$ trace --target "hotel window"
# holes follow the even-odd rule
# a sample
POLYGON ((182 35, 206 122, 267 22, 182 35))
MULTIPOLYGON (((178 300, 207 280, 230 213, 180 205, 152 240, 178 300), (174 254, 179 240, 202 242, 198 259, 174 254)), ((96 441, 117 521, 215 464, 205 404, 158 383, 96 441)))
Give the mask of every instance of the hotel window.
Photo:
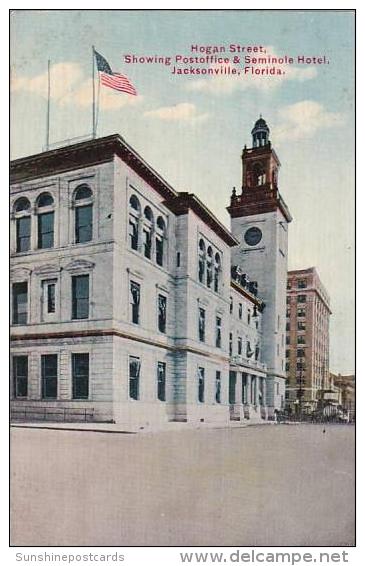
POLYGON ((302 318, 306 316, 306 312, 304 308, 300 307, 298 307, 297 314, 298 317, 302 317, 302 318))
POLYGON ((131 195, 129 202, 129 235, 130 247, 134 250, 138 250, 139 238, 139 228, 138 230, 139 223, 140 211, 141 209, 139 201, 135 195, 131 195))
POLYGON ((297 355, 298 359, 300 357, 305 357, 305 349, 301 348, 297 349, 297 355))
POLYGON ((232 356, 233 350, 233 335, 231 332, 229 335, 229 355, 232 356))
POLYGON ((52 196, 48 193, 42 193, 37 200, 38 231, 38 248, 43 249, 52 248, 54 245, 54 201, 52 196))
POLYGON ((209 246, 207 252, 207 288, 211 288, 213 277, 213 251, 211 246, 209 246))
POLYGON ((160 294, 158 296, 158 330, 163 333, 166 333, 166 314, 167 300, 165 296, 160 294))
POLYGON ((285 367, 285 371, 288 372, 290 371, 290 362, 286 362, 285 367))
POLYGON ((297 338, 297 343, 299 344, 303 344, 307 343, 305 341, 305 336, 301 335, 298 335, 297 338))
POLYGON ((297 327, 299 331, 306 330, 306 325, 305 321, 298 321, 297 326, 297 327))
POLYGON ((216 317, 216 346, 217 348, 221 348, 221 343, 222 325, 222 320, 220 317, 216 317))
POLYGON ((306 295, 298 295, 297 300, 298 303, 305 303, 307 298, 306 295))
POLYGON ((290 345, 290 337, 288 334, 286 337, 286 345, 290 345))
POLYGON ((131 356, 129 359, 129 395, 130 399, 139 400, 140 378, 140 367, 141 365, 140 358, 131 356))
POLYGON ((215 255, 214 274, 214 291, 218 293, 219 291, 219 282, 221 267, 221 261, 220 256, 217 252, 215 255))
POLYGON ((13 356, 13 373, 14 395, 15 398, 23 398, 27 397, 28 393, 28 356, 23 355, 19 356, 13 356))
POLYGON ((297 287, 300 289, 306 288, 307 286, 307 280, 305 279, 300 279, 299 281, 298 279, 297 287))
POLYGON ((84 243, 92 240, 93 224, 93 195, 91 190, 85 183, 75 189, 73 202, 75 209, 75 243, 84 243))
POLYGON ((27 282, 21 282, 17 283, 14 283, 12 288, 13 290, 13 324, 27 324, 27 318, 28 296, 28 286, 27 282))
POLYGON ((288 309, 287 307, 286 312, 286 317, 290 317, 291 312, 289 307, 288 309))
POLYGON ((148 205, 144 211, 143 237, 144 256, 149 259, 151 259, 152 249, 152 241, 153 219, 153 214, 151 209, 148 205))
POLYGON ((87 319, 89 316, 89 275, 80 275, 72 277, 72 319, 87 319))
POLYGON ((205 244, 203 239, 199 239, 199 252, 198 273, 199 282, 204 284, 205 274, 205 260, 206 256, 205 249, 205 244))
POLYGON ((158 266, 163 266, 164 260, 164 245, 166 234, 166 228, 164 220, 161 216, 158 216, 156 224, 156 262, 158 266))
POLYGON ((205 341, 205 311, 203 308, 199 308, 199 313, 198 328, 199 340, 203 342, 205 341))
POLYGON ((158 362, 157 367, 157 394, 158 400, 162 401, 166 401, 166 364, 162 362, 158 362))
POLYGON ((42 281, 42 294, 43 306, 42 310, 44 315, 50 314, 54 314, 56 310, 56 288, 57 280, 53 279, 51 280, 42 281))
POLYGON ((28 251, 30 248, 31 224, 30 211, 30 203, 28 199, 24 197, 20 197, 15 203, 14 207, 14 211, 16 223, 16 252, 21 252, 28 251))
POLYGON ((89 353, 72 353, 72 393, 73 399, 89 399, 89 353))
POLYGON ((238 315, 239 319, 242 319, 243 313, 243 307, 242 303, 239 303, 238 308, 238 315))
POLYGON ((221 373, 220 371, 216 371, 215 390, 215 399, 216 403, 221 403, 221 373))
POLYGON ((290 290, 291 288, 291 281, 287 281, 287 289, 290 290))
POLYGON ((131 321, 135 324, 139 324, 140 318, 140 284, 139 284, 131 280, 130 285, 130 294, 131 316, 131 321))
POLYGON ((286 352, 285 356, 286 354, 286 358, 289 358, 290 356, 290 350, 288 349, 287 348, 286 352))
POLYGON ((240 337, 238 337, 237 342, 237 349, 238 355, 242 355, 242 338, 240 337))
POLYGON ((49 355, 41 355, 41 364, 42 386, 42 399, 57 399, 57 380, 58 382, 57 354, 51 354, 49 355))
POLYGON ((251 313, 250 309, 248 309, 247 316, 247 323, 249 326, 251 319, 251 313))
POLYGON ((198 368, 198 402, 203 403, 204 403, 205 391, 205 368, 199 367, 198 368))
POLYGON ((290 322, 287 322, 286 325, 286 331, 290 331, 290 322))

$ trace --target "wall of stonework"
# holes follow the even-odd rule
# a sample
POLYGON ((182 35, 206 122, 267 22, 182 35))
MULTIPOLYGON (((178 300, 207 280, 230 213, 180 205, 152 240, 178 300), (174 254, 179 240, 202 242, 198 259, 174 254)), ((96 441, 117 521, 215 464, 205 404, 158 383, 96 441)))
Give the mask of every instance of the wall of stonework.
MULTIPOLYGON (((66 413, 71 420, 76 418, 76 413, 71 410, 83 408, 93 411, 93 416, 91 420, 101 421, 112 420, 113 416, 112 404, 113 400, 113 346, 111 337, 54 339, 17 341, 12 344, 12 356, 21 355, 28 355, 28 399, 14 399, 13 392, 13 375, 11 371, 11 385, 12 407, 15 411, 27 408, 36 407, 46 408, 50 410, 55 407, 72 409, 66 413), (89 400, 72 400, 72 355, 76 353, 89 353, 89 400), (58 384, 57 399, 53 400, 49 399, 43 401, 41 390, 41 356, 48 354, 58 354, 58 384)), ((32 415, 34 411, 28 414, 32 415)))

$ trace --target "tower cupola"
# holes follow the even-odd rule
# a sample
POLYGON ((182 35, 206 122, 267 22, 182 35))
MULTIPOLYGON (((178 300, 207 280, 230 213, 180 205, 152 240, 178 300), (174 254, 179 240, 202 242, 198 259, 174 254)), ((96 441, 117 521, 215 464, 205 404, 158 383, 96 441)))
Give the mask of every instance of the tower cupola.
POLYGON ((256 122, 251 132, 252 136, 252 147, 256 148, 257 147, 261 147, 267 145, 269 142, 269 136, 270 130, 262 116, 260 114, 260 118, 256 122))

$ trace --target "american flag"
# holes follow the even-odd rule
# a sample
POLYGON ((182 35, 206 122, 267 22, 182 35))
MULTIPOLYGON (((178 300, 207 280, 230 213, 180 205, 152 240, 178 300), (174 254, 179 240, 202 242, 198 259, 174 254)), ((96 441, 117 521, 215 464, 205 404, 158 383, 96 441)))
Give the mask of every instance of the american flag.
POLYGON ((126 76, 122 74, 113 72, 107 60, 96 51, 94 50, 96 60, 97 68, 99 73, 101 84, 110 88, 133 95, 137 95, 137 92, 135 88, 126 76))

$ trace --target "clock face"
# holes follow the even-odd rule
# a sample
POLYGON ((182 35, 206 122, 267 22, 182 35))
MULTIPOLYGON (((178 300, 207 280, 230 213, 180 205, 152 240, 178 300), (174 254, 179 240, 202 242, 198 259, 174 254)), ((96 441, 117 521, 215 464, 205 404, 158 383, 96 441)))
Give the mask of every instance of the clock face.
POLYGON ((251 227, 246 231, 244 235, 244 239, 247 245, 253 246, 258 244, 261 240, 262 238, 262 234, 261 230, 257 227, 251 227))

